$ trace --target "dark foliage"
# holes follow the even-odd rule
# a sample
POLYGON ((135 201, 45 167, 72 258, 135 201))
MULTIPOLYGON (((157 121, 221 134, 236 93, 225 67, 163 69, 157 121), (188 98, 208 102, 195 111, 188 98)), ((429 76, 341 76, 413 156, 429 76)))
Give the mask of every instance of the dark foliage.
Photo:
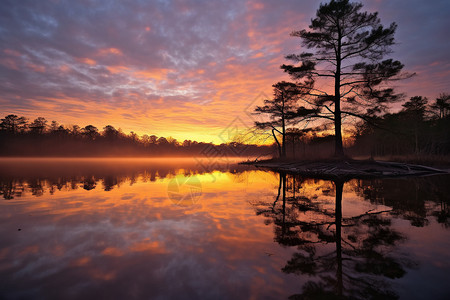
MULTIPOLYGON (((414 155, 428 156, 430 155, 447 156, 450 152, 450 115, 448 115, 447 109, 434 104, 428 105, 428 99, 420 96, 415 96, 405 103, 402 110, 397 113, 386 114, 380 117, 374 118, 367 122, 359 124, 355 138, 355 144, 350 151, 356 155, 366 154, 370 153, 373 156, 391 156, 414 155)), ((436 102, 441 101, 439 97, 436 102)))
MULTIPOLYGON (((382 111, 387 108, 386 104, 401 99, 386 83, 390 81, 405 78, 411 75, 401 73, 403 66, 401 62, 383 58, 391 52, 390 48, 394 43, 394 35, 397 25, 393 23, 387 27, 383 27, 377 13, 370 13, 361 11, 362 3, 351 3, 347 0, 333 0, 328 3, 321 4, 308 30, 294 31, 291 35, 302 39, 302 46, 313 51, 290 55, 286 57, 298 65, 285 65, 281 66, 296 82, 300 86, 309 85, 319 80, 323 80, 334 87, 332 92, 317 87, 312 89, 310 95, 311 99, 308 103, 319 112, 310 117, 330 120, 334 123, 335 139, 335 156, 343 156, 342 119, 347 116, 364 118, 378 111, 382 111)), ((322 82, 319 86, 324 86, 322 82)))
POLYGON ((25 117, 21 117, 11 114, 0 120, 0 156, 61 156, 66 157, 89 156, 188 156, 194 155, 211 157, 232 156, 252 156, 269 155, 273 153, 273 146, 266 146, 250 145, 234 142, 218 145, 188 140, 180 142, 173 138, 158 137, 154 135, 145 135, 140 137, 135 133, 126 134, 110 125, 105 126, 102 131, 92 125, 88 125, 81 129, 77 124, 70 127, 60 125, 54 120, 49 127, 45 118, 40 117, 29 123, 25 117))

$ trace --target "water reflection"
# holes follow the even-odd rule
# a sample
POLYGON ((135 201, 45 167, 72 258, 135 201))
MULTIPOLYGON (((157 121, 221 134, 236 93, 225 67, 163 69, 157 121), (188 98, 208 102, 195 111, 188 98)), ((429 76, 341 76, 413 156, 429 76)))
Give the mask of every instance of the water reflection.
POLYGON ((0 159, 0 195, 5 199, 12 199, 16 197, 21 197, 25 192, 37 196, 41 196, 45 193, 53 194, 58 190, 74 190, 81 188, 88 191, 98 188, 108 192, 127 181, 132 185, 138 181, 145 182, 153 182, 167 178, 172 178, 177 175, 181 175, 185 177, 191 177, 196 175, 209 174, 211 180, 215 180, 212 174, 216 171, 239 173, 247 169, 247 166, 237 164, 238 158, 228 158, 212 162, 207 158, 180 158, 160 159, 156 158, 144 159, 88 159, 84 158, 76 159, 0 159))
POLYGON ((403 278, 408 270, 417 268, 418 262, 399 250, 398 246, 407 239, 406 234, 400 232, 393 224, 393 217, 400 217, 410 221, 412 226, 425 226, 429 224, 429 218, 433 217, 448 229, 449 199, 448 187, 441 189, 448 180, 449 176, 408 179, 380 180, 327 181, 308 179, 297 176, 280 173, 277 194, 273 203, 254 202, 257 214, 266 217, 266 224, 274 224, 275 242, 284 246, 295 247, 296 251, 281 270, 285 273, 299 275, 312 279, 303 284, 301 293, 291 295, 290 299, 398 299, 398 295, 393 286, 393 279, 403 278), (351 191, 378 206, 364 208, 365 205, 349 206, 347 212, 343 211, 343 198, 344 190, 351 198, 351 191), (334 193, 334 201, 329 200, 334 193))
POLYGON ((177 169, 169 160, 130 165, 119 163, 118 167, 114 162, 100 163, 64 162, 61 169, 56 162, 51 169, 47 163, 18 171, 22 167, 11 164, 10 175, 2 169, 2 186, 10 186, 14 192, 0 201, 0 298, 91 299, 238 299, 260 298, 265 295, 281 295, 285 293, 282 286, 265 286, 266 282, 280 281, 279 267, 290 251, 281 251, 280 257, 268 258, 264 252, 278 252, 278 246, 271 241, 271 232, 266 229, 247 202, 248 195, 271 195, 273 174, 241 170, 239 166, 224 167, 222 171, 206 172, 194 162, 182 162, 177 169), (202 198, 191 206, 176 206, 168 196, 168 185, 171 179, 182 174, 196 174, 202 185, 202 198), (113 177, 113 189, 105 188, 104 181, 108 176, 113 177), (156 174, 153 182, 147 174, 156 174))
POLYGON ((450 236, 448 228, 448 177, 443 176, 403 180, 355 180, 343 183, 318 180, 256 170, 233 164, 214 164, 213 168, 205 169, 194 160, 113 161, 61 160, 0 162, 0 183, 2 187, 0 212, 0 298, 13 299, 33 298, 42 299, 221 299, 352 298, 439 298, 450 293, 444 282, 450 269, 450 236), (190 205, 175 205, 168 190, 172 180, 179 178, 189 179, 195 176, 201 184, 201 197, 190 205))
POLYGON ((426 226, 430 220, 430 211, 433 216, 437 217, 437 221, 447 227, 450 225, 449 213, 450 193, 449 176, 431 176, 427 177, 422 177, 392 180, 363 180, 358 182, 358 187, 355 191, 367 200, 374 204, 383 204, 392 208, 392 214, 410 221, 412 226, 421 227, 426 226))

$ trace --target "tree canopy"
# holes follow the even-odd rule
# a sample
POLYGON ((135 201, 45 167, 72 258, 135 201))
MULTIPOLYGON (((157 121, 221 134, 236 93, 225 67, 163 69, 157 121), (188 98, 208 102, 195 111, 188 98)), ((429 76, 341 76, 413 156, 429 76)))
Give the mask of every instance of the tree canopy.
POLYGON ((264 114, 269 116, 270 120, 271 121, 255 122, 256 126, 261 129, 267 129, 271 130, 275 141, 278 147, 280 157, 285 158, 286 156, 286 126, 301 115, 308 115, 316 111, 298 106, 298 101, 301 96, 310 92, 310 87, 305 86, 301 90, 296 84, 283 81, 273 85, 273 99, 266 99, 263 106, 256 106, 254 113, 257 114, 264 114), (282 141, 280 142, 277 137, 277 133, 281 135, 282 141))
POLYGON ((393 88, 386 83, 407 77, 411 74, 402 73, 403 66, 401 62, 391 59, 384 59, 391 51, 391 47, 394 43, 394 34, 397 26, 394 22, 387 27, 382 25, 377 13, 370 13, 361 11, 363 5, 359 3, 351 3, 347 0, 333 0, 328 3, 321 4, 308 30, 293 31, 292 36, 301 38, 303 47, 312 51, 288 55, 287 58, 296 64, 281 66, 296 82, 300 86, 315 84, 311 91, 309 104, 320 111, 308 117, 329 119, 333 121, 335 133, 335 156, 344 156, 342 137, 342 119, 348 116, 364 118, 386 110, 388 104, 400 99, 400 95, 396 94, 393 88), (333 89, 322 88, 325 84, 316 84, 320 81, 332 84, 333 89))

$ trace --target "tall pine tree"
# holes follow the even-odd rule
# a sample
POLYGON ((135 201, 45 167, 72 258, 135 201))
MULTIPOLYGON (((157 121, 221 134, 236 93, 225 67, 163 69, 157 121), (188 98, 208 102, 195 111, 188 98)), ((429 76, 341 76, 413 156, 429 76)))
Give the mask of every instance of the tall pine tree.
MULTIPOLYGON (((314 88, 310 94, 314 97, 313 106, 321 112, 314 116, 334 121, 335 135, 335 155, 339 157, 344 156, 342 137, 342 119, 347 116, 353 116, 363 118, 368 115, 385 110, 388 104, 401 98, 385 83, 410 76, 401 72, 403 67, 401 62, 383 58, 391 52, 391 47, 394 43, 394 34, 397 26, 394 22, 387 28, 382 26, 377 13, 361 12, 363 4, 359 3, 351 3, 347 0, 333 0, 328 3, 321 4, 308 30, 294 31, 291 36, 301 37, 303 47, 313 51, 290 55, 286 56, 296 64, 281 66, 298 83, 323 80, 333 86, 333 90, 314 88)), ((329 84, 319 84, 324 87, 329 84)))

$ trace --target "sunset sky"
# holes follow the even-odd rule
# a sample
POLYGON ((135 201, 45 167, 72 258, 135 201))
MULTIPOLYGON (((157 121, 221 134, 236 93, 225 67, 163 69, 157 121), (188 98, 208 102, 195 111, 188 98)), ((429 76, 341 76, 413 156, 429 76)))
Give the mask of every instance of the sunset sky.
MULTIPOLYGON (((219 143, 228 140, 227 126, 251 126, 252 118, 249 114, 253 106, 262 100, 261 92, 271 96, 271 84, 288 78, 279 68, 287 54, 301 52, 300 40, 289 36, 291 31, 306 28, 322 0, 265 0, 256 1, 226 0, 220 1, 206 0, 110 1, 106 0, 52 1, 32 1, 2 0, 0 6, 0 118, 12 113, 33 119, 39 116, 65 124, 77 124, 83 127, 91 123, 100 129, 109 124, 128 132, 132 130, 137 133, 219 143)), ((405 92, 408 97, 419 95, 434 99, 441 93, 450 91, 450 0, 365 0, 363 10, 378 11, 384 25, 397 22, 396 45, 391 56, 405 64, 405 71, 418 73, 416 77, 397 84, 400 91, 405 92)))

